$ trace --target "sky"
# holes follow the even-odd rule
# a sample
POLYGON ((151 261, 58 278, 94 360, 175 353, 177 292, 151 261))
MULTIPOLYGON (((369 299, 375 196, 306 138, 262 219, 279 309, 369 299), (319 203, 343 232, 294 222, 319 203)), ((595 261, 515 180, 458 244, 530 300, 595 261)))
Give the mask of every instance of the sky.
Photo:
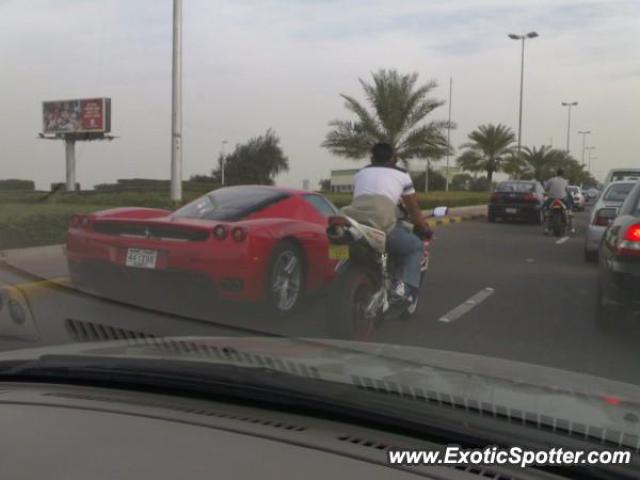
MULTIPOLYGON (((640 166, 640 3, 636 0, 389 0, 183 0, 183 177, 211 172, 225 139, 227 150, 273 127, 290 162, 290 171, 278 177, 277 184, 300 187, 305 178, 314 186, 333 169, 352 168, 365 164, 336 157, 320 146, 333 119, 350 119, 339 93, 365 100, 357 79, 369 80, 373 71, 388 67, 404 73, 418 72, 420 82, 437 81, 434 97, 448 100, 449 78, 453 78, 452 119, 458 125, 451 135, 452 146, 459 147, 474 128, 483 123, 503 123, 517 130, 520 63, 520 43, 507 38, 508 33, 538 32, 540 37, 526 42, 522 144, 566 146, 567 112, 561 101, 579 101, 572 113, 571 151, 580 160, 583 142, 577 130, 590 130, 594 173, 601 178, 611 167, 640 166)), ((84 188, 122 178, 140 177, 166 179, 170 173, 171 141, 171 76, 172 0, 0 0, 0 146, 0 178, 32 178, 40 189, 64 178, 64 142, 36 139, 41 129, 42 100, 105 96, 112 98, 112 142, 80 142, 77 146, 77 178, 84 188)), ((433 112, 431 119, 447 120, 447 105, 433 112)))

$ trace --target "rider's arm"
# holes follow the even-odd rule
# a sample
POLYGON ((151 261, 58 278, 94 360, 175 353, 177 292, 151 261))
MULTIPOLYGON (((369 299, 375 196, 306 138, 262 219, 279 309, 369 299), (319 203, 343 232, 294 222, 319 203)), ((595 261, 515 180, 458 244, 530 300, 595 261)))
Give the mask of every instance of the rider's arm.
POLYGON ((427 223, 421 210, 415 193, 413 193, 402 196, 402 199, 409 219, 413 224, 417 231, 425 235, 430 236, 431 234, 431 230, 427 223))

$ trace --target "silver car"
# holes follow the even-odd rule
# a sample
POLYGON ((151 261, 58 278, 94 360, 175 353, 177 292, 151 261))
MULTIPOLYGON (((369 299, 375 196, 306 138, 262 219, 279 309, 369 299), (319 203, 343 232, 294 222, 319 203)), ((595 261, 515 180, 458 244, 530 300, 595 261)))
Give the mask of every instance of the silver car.
POLYGON ((584 252, 586 261, 594 261, 597 259, 600 242, 604 232, 611 221, 617 216, 618 210, 626 198, 628 194, 637 182, 628 180, 626 181, 616 181, 612 182, 607 186, 594 205, 590 213, 590 217, 586 232, 584 252))

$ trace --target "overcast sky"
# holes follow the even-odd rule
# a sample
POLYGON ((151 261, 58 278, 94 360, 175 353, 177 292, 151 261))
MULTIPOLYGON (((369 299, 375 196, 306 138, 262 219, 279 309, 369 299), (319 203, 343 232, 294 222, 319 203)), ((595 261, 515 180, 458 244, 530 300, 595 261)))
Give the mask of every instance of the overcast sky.
MULTIPOLYGON (((561 101, 579 101, 572 117, 572 153, 580 160, 581 140, 576 130, 592 130, 588 143, 595 146, 595 173, 601 177, 612 166, 640 166, 640 3, 636 0, 460 0, 349 0, 184 0, 184 178, 212 170, 223 139, 229 141, 227 148, 274 127, 290 160, 291 172, 278 178, 279 184, 297 186, 306 178, 315 186, 333 168, 349 168, 360 164, 332 156, 320 147, 331 119, 349 118, 338 95, 344 93, 363 98, 357 78, 369 79, 371 72, 383 67, 419 73, 422 81, 434 79, 440 84, 434 95, 447 99, 449 76, 453 77, 453 119, 459 126, 452 134, 452 144, 458 147, 478 124, 498 121, 517 128, 520 46, 506 35, 536 30, 541 36, 526 43, 523 144, 565 147, 567 112, 561 101)), ((105 96, 112 97, 112 132, 119 137, 113 142, 79 143, 77 177, 84 187, 128 177, 169 178, 170 157, 172 0, 0 0, 0 146, 0 178, 29 178, 42 188, 64 179, 64 148, 62 142, 35 140, 41 128, 41 100, 105 96)), ((434 118, 447 119, 447 106, 435 111, 434 118)))

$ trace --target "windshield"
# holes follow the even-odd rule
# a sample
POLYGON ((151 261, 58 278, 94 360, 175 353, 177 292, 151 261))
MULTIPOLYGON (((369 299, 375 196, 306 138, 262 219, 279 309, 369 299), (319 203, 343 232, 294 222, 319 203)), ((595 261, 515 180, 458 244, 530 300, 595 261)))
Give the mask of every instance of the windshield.
POLYGON ((528 182, 502 182, 497 185, 496 192, 520 192, 518 193, 527 192, 535 192, 535 184, 528 182))
POLYGON ((622 184, 615 184, 610 186, 607 190, 603 197, 603 201, 619 202, 623 203, 629 193, 634 187, 635 183, 624 183, 622 184))
POLYGON ((611 181, 634 180, 640 179, 640 171, 636 170, 632 170, 628 171, 615 171, 612 176, 611 181))
POLYGON ((267 188, 251 187, 222 188, 197 199, 176 211, 174 217, 179 218, 189 218, 211 220, 237 220, 266 207, 282 200, 288 196, 285 192, 267 188))
POLYGON ((172 380, 182 373, 203 389, 224 384, 202 380, 225 370, 225 381, 254 382, 245 399, 268 402, 275 385, 314 394, 318 404, 346 405, 410 432, 410 423, 438 425, 438 419, 474 430, 476 414, 487 421, 480 446, 509 439, 518 447, 544 436, 545 447, 597 438, 638 446, 640 435, 640 211, 620 208, 637 180, 638 166, 640 2, 633 0, 304 1, 172 0, 0 0, 1 89, 0 248, 0 372, 5 380, 87 385, 91 374, 105 375, 94 383, 109 389, 128 371, 150 373, 142 390, 184 395, 172 380), (15 367, 26 360, 33 369, 15 367))

